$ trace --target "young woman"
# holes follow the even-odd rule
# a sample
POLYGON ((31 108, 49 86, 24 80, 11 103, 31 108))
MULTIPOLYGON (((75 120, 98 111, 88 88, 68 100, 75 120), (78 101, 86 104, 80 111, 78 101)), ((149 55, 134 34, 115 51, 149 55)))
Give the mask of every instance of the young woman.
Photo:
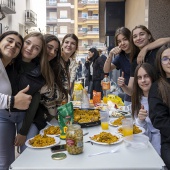
POLYGON ((71 95, 72 91, 71 93, 74 83, 74 82, 76 75, 77 64, 75 58, 76 51, 78 50, 78 37, 74 34, 66 34, 63 39, 61 45, 61 59, 60 64, 61 62, 61 68, 64 73, 64 77, 66 78, 68 83, 64 85, 67 86, 70 94, 71 95))
POLYGON ((137 66, 134 76, 134 81, 132 99, 132 115, 135 121, 135 124, 140 126, 144 128, 145 130, 145 136, 146 134, 149 138, 151 143, 159 155, 160 155, 160 134, 159 130, 154 128, 150 120, 149 115, 148 96, 150 88, 152 84, 156 79, 156 78, 153 67, 149 64, 148 63, 144 63, 142 64, 137 66))
MULTIPOLYGON (((61 58, 61 53, 60 42, 56 36, 49 34, 45 34, 44 37, 46 44, 47 53, 46 53, 50 66, 50 73, 53 78, 53 81, 51 86, 46 85, 42 87, 40 92, 41 94, 41 98, 39 106, 36 113, 35 117, 27 135, 27 139, 31 138, 38 134, 40 130, 44 128, 47 124, 46 121, 50 121, 53 117, 56 117, 57 113, 57 107, 61 105, 62 101, 66 99, 68 94, 67 91, 66 87, 64 87, 65 81, 66 81, 64 75, 63 71, 61 70, 61 66, 60 62, 61 58)), ((21 148, 21 153, 26 147, 24 144, 21 148)))
MULTIPOLYGON (((23 44, 21 55, 16 62, 15 66, 7 70, 12 86, 13 94, 19 90, 27 84, 30 84, 30 89, 27 93, 31 95, 32 95, 32 100, 30 105, 26 112, 23 122, 22 126, 19 131, 14 142, 15 146, 20 146, 24 144, 26 139, 26 137, 30 128, 36 113, 40 100, 40 95, 39 91, 43 85, 47 84, 47 88, 52 86, 52 77, 49 71, 50 70, 48 60, 47 60, 45 44, 44 38, 42 34, 38 32, 33 32, 28 34, 28 35, 24 37, 24 46, 23 44)), ((14 110, 14 112, 21 112, 18 110, 14 110)))
POLYGON ((29 90, 29 86, 19 92, 14 96, 12 96, 12 91, 10 82, 5 69, 6 69, 7 65, 11 64, 12 65, 11 61, 15 59, 18 55, 20 52, 23 45, 23 40, 22 36, 15 31, 8 31, 0 35, 0 79, 1 83, 0 90, 0 169, 7 170, 8 170, 10 165, 14 160, 15 159, 14 142, 16 133, 16 129, 19 130, 19 126, 20 126, 24 118, 25 114, 24 113, 26 112, 14 113, 9 112, 14 108, 21 109, 23 110, 28 109, 32 97, 30 95, 24 94, 29 90))
POLYGON ((165 163, 168 169, 170 169, 170 97, 169 93, 170 89, 170 43, 167 43, 160 48, 157 54, 155 64, 156 62, 156 69, 159 77, 157 81, 156 82, 152 84, 149 94, 149 111, 150 115, 149 115, 154 127, 160 130, 161 136, 161 156, 165 163))
POLYGON ((51 74, 53 75, 54 83, 53 87, 49 88, 46 87, 48 86, 43 86, 41 90, 41 99, 39 107, 35 118, 34 121, 35 124, 38 129, 39 130, 43 129, 46 125, 46 120, 50 121, 53 117, 57 115, 57 107, 61 105, 63 100, 66 100, 68 95, 67 89, 68 88, 64 86, 67 82, 64 76, 64 72, 62 71, 60 62, 61 58, 61 50, 60 43, 59 39, 55 36, 50 34, 45 34, 44 37, 46 44, 48 61, 49 61, 52 72, 51 74), (45 116, 44 114, 45 112, 45 116))
MULTIPOLYGON (((116 29, 115 38, 115 46, 109 53, 109 55, 104 65, 104 71, 105 73, 109 73, 111 70, 116 69, 121 69, 124 73, 125 83, 127 86, 129 81, 130 75, 130 37, 131 33, 129 29, 124 27, 123 27, 116 29), (114 55, 114 59, 112 62, 112 58, 114 55)), ((124 101, 125 105, 127 105, 131 104, 131 97, 126 94, 125 93, 124 101)))
POLYGON ((131 37, 131 52, 130 57, 132 64, 131 63, 130 77, 128 85, 125 84, 125 80, 124 76, 119 77, 117 82, 118 84, 122 89, 125 93, 131 96, 133 91, 134 73, 137 66, 137 57, 141 49, 145 50, 148 48, 152 50, 148 51, 144 57, 145 57, 144 62, 146 62, 150 64, 154 67, 154 63, 156 54, 158 50, 159 49, 155 47, 159 47, 163 44, 158 41, 153 45, 152 43, 154 40, 154 39, 151 33, 146 27, 142 25, 138 25, 132 30, 131 37), (143 48, 146 46, 147 46, 147 48, 143 48))
POLYGON ((96 92, 101 92, 102 95, 102 91, 101 80, 103 80, 104 76, 104 73, 103 69, 104 63, 106 59, 106 58, 99 57, 99 53, 96 48, 90 48, 88 53, 88 57, 86 59, 85 66, 88 71, 88 79, 89 83, 88 92, 90 95, 91 100, 93 97, 93 90, 98 91, 96 92))

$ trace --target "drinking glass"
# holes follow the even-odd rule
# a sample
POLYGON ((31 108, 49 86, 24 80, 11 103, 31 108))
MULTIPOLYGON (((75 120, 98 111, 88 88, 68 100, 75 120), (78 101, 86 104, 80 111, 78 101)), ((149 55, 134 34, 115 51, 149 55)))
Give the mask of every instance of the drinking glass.
POLYGON ((107 111, 100 111, 100 115, 101 125, 102 130, 108 130, 109 128, 109 112, 107 111))
POLYGON ((126 118, 122 120, 122 124, 123 134, 124 136, 128 136, 133 135, 133 122, 132 118, 126 118))

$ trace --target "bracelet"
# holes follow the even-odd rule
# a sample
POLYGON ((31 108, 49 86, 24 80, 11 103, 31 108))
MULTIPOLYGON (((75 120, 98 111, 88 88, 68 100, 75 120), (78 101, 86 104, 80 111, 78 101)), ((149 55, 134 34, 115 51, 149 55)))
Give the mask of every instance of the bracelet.
POLYGON ((14 106, 14 96, 11 96, 10 103, 10 110, 12 110, 14 106))
POLYGON ((10 109, 10 106, 11 96, 8 96, 7 101, 7 109, 10 109))

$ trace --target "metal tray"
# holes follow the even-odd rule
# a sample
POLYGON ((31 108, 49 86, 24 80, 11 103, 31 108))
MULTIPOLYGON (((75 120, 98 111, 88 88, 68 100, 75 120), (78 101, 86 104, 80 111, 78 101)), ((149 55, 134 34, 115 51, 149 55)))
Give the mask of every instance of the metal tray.
POLYGON ((82 127, 80 128, 85 128, 90 127, 97 126, 101 124, 101 121, 100 120, 98 121, 86 123, 77 123, 82 127))
MULTIPOLYGON (((83 123, 74 122, 80 125, 82 129, 83 128, 96 126, 101 124, 101 121, 99 119, 98 121, 83 123)), ((89 108, 86 108, 82 109, 78 109, 81 110, 97 110, 99 109, 89 108)), ((75 108, 73 109, 77 109, 79 108, 75 108)))

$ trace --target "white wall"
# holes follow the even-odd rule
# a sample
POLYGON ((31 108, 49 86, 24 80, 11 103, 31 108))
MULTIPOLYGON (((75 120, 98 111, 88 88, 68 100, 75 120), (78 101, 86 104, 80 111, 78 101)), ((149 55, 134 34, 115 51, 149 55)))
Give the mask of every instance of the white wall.
POLYGON ((29 28, 30 29, 29 27, 25 25, 25 11, 26 9, 34 11, 37 15, 37 27, 31 28, 32 29, 39 31, 38 27, 39 28, 40 28, 42 32, 46 30, 45 28, 46 24, 46 0, 15 0, 15 8, 16 14, 4 14, 7 16, 2 20, 0 21, 2 24, 2 32, 8 31, 5 29, 5 25, 6 26, 10 28, 7 30, 14 30, 20 32, 20 33, 24 36, 25 32, 25 29, 29 28), (23 31, 21 32, 20 31, 22 30, 21 27, 23 27, 23 29, 23 31), (28 7, 27 4, 30 4, 28 7))
POLYGON ((46 27, 46 0, 30 0, 30 9, 36 13, 37 15, 37 28, 33 28, 37 30, 38 30, 39 27, 41 29, 41 31, 45 31, 46 30, 45 25, 46 27))
POLYGON ((25 15, 26 5, 26 1, 24 0, 20 1, 22 0, 15 0, 15 8, 16 14, 12 14, 10 25, 11 30, 19 31, 19 24, 24 25, 25 25, 25 15))

